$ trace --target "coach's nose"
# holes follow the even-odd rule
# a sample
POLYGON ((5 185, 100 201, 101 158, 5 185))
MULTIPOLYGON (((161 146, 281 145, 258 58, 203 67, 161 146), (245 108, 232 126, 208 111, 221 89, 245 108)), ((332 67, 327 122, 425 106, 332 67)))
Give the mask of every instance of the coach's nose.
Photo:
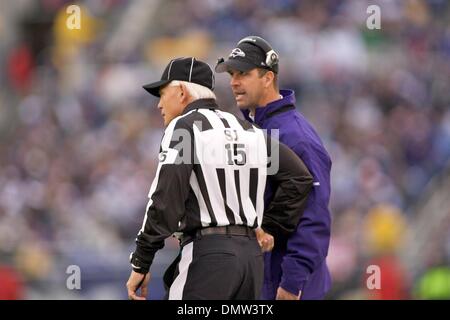
POLYGON ((230 82, 230 86, 233 87, 238 87, 240 83, 236 75, 236 73, 232 73, 234 74, 231 74, 230 82))

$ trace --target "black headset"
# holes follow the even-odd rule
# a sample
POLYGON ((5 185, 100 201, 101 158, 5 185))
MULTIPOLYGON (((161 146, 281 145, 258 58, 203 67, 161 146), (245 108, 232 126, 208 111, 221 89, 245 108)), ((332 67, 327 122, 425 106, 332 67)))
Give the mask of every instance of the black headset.
POLYGON ((238 42, 238 45, 242 43, 249 43, 254 45, 258 47, 264 51, 266 56, 265 62, 266 66, 270 67, 271 68, 279 62, 279 57, 278 55, 273 49, 267 41, 262 38, 258 36, 249 36, 242 39, 238 42))

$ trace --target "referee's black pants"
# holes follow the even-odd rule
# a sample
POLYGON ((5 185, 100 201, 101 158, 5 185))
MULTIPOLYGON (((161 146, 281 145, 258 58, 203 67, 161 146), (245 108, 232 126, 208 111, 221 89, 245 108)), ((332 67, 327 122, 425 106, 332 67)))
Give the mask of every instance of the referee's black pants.
POLYGON ((262 287, 264 273, 263 256, 259 244, 254 236, 212 234, 202 236, 183 246, 178 257, 167 270, 164 276, 164 282, 168 291, 166 297, 171 300, 234 300, 249 299, 254 300, 259 299, 262 287))

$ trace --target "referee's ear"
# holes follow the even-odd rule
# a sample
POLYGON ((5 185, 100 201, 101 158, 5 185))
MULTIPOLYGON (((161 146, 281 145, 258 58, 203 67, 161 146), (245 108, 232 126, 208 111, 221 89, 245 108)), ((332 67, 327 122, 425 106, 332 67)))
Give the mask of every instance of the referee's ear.
POLYGON ((181 83, 180 84, 180 100, 183 105, 185 105, 189 104, 190 100, 191 99, 190 94, 185 84, 181 83))

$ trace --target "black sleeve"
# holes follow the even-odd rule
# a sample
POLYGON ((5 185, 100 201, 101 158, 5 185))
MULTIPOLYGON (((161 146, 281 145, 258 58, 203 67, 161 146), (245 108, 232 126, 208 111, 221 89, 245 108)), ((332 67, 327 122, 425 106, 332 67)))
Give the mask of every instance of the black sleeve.
POLYGON ((288 235, 295 231, 305 207, 308 195, 312 187, 313 182, 313 178, 304 163, 293 151, 283 144, 274 139, 270 138, 268 141, 268 148, 272 150, 279 150, 278 157, 273 152, 269 152, 271 162, 278 161, 278 169, 274 175, 268 175, 267 181, 274 189, 274 195, 272 200, 264 211, 262 226, 263 229, 273 235, 288 235))
POLYGON ((138 234, 136 241, 136 249, 130 258, 133 270, 140 273, 147 273, 157 251, 164 246, 164 240, 177 231, 179 223, 185 212, 185 202, 188 196, 190 188, 189 182, 193 167, 193 161, 192 157, 194 140, 192 128, 188 127, 182 119, 170 124, 165 131, 163 139, 161 143, 158 168, 149 193, 149 200, 142 228, 138 234))

